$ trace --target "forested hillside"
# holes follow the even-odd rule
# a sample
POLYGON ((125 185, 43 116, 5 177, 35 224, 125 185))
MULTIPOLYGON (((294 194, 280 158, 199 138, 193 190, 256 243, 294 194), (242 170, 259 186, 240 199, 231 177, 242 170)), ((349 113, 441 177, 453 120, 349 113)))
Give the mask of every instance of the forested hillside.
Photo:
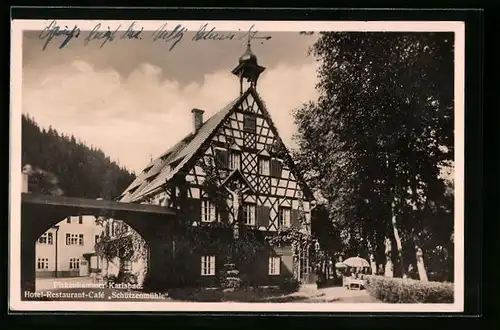
MULTIPOLYGON (((22 120, 22 167, 29 165, 40 173, 46 173, 58 187, 57 191, 66 196, 75 197, 114 199, 133 181, 135 175, 106 156, 102 150, 94 147, 90 147, 70 136, 59 133, 49 126, 48 130, 40 128, 33 118, 23 115, 22 120)), ((30 179, 30 192, 51 193, 49 189, 42 189, 43 185, 39 183, 41 179, 36 179, 34 174, 30 179)))

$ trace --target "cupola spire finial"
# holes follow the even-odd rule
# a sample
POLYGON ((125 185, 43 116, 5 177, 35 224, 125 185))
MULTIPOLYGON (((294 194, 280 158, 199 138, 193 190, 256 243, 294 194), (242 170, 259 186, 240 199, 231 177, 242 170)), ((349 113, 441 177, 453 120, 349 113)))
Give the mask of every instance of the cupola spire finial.
POLYGON ((240 57, 238 61, 239 63, 237 67, 231 71, 232 73, 240 78, 240 94, 244 93, 243 92, 243 79, 245 78, 247 82, 249 82, 251 87, 256 87, 259 76, 266 68, 258 65, 257 56, 253 53, 251 49, 251 44, 252 36, 250 33, 247 38, 247 46, 246 50, 240 57))

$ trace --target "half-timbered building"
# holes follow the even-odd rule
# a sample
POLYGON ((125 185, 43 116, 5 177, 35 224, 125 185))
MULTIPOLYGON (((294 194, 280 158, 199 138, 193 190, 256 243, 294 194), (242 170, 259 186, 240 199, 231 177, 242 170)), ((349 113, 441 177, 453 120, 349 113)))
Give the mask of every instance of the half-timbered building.
MULTIPOLYGON (((162 262, 166 263, 165 272, 182 279, 186 283, 200 283, 213 284, 226 260, 221 244, 231 245, 236 238, 233 226, 239 226, 238 230, 254 232, 259 237, 276 233, 291 226, 299 226, 309 231, 311 205, 313 197, 307 186, 295 169, 294 164, 263 101, 257 91, 258 77, 266 69, 259 64, 249 45, 232 73, 239 78, 240 94, 222 109, 206 120, 202 109, 192 109, 193 129, 185 137, 147 165, 118 199, 123 202, 151 203, 172 207, 179 210, 178 225, 191 228, 203 234, 192 238, 184 238, 184 245, 173 237, 170 242, 165 242, 168 252, 163 253, 162 262), (217 189, 227 192, 227 200, 218 204, 207 187, 208 170, 216 176, 217 189), (217 235, 227 237, 223 244, 217 235), (218 228, 217 223, 225 223, 226 227, 218 228)), ((294 261, 289 246, 261 249, 257 256, 246 265, 236 265, 248 269, 249 281, 261 284, 276 283, 291 275, 294 262, 299 263, 297 267, 302 278, 306 279, 310 269, 306 252, 294 261)))

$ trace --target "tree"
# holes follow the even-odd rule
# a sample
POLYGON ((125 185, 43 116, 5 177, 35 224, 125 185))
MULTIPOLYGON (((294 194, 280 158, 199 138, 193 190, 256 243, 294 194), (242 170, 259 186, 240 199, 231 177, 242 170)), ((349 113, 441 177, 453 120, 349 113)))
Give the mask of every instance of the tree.
POLYGON ((32 166, 28 164, 23 169, 24 173, 28 175, 28 191, 32 193, 59 196, 63 195, 64 193, 59 186, 59 181, 57 177, 52 173, 32 166))
MULTIPOLYGON (((310 186, 318 190, 328 201, 328 208, 337 225, 341 227, 349 241, 355 241, 359 249, 372 253, 381 260, 385 253, 397 262, 400 275, 406 274, 404 249, 410 242, 413 249, 424 248, 423 241, 431 240, 433 245, 443 244, 442 238, 422 237, 422 233, 435 226, 421 212, 430 212, 432 204, 442 200, 445 184, 439 175, 442 167, 449 166, 453 156, 453 33, 363 33, 329 32, 322 34, 310 51, 320 60, 317 89, 320 94, 318 100, 306 104, 294 112, 298 133, 296 137, 299 148, 295 156, 301 168, 306 171, 310 186)), ((450 217, 441 219, 448 224, 444 227, 449 228, 450 217)))
MULTIPOLYGON (((134 179, 135 175, 112 161, 100 150, 93 147, 89 148, 82 142, 78 142, 74 136, 61 135, 53 128, 41 129, 33 119, 27 115, 22 115, 22 166, 31 165, 36 172, 30 178, 32 182, 37 180, 46 184, 50 181, 56 181, 61 191, 49 191, 46 186, 43 193, 60 194, 62 190, 66 196, 91 198, 104 197, 108 199, 116 198, 134 179)), ((41 193, 42 186, 39 184, 31 187, 41 193)))

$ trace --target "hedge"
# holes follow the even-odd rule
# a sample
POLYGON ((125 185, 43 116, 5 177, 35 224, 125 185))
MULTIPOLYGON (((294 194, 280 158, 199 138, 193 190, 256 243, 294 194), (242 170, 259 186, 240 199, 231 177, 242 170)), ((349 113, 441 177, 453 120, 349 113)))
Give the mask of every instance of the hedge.
POLYGON ((391 303, 454 303, 454 288, 452 283, 442 282, 423 282, 418 280, 397 278, 391 278, 371 275, 365 277, 366 287, 367 291, 375 298, 384 302, 391 303))

